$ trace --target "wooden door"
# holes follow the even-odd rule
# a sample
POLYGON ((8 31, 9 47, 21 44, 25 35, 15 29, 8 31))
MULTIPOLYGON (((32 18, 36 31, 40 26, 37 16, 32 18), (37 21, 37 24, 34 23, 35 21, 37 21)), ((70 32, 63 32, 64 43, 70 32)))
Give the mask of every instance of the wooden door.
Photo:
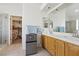
POLYGON ((64 45, 64 41, 58 40, 56 38, 56 56, 64 56, 64 48, 65 50, 64 45))
POLYGON ((68 56, 79 56, 79 46, 69 43, 65 43, 65 55, 68 56))

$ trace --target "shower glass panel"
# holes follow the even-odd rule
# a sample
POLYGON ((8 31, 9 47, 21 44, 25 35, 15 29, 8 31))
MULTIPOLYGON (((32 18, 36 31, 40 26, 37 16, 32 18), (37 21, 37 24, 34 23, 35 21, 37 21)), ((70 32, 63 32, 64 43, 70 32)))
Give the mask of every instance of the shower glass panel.
POLYGON ((9 35, 9 21, 8 14, 0 14, 0 48, 5 47, 3 46, 7 46, 7 42, 9 38, 8 39, 9 35))

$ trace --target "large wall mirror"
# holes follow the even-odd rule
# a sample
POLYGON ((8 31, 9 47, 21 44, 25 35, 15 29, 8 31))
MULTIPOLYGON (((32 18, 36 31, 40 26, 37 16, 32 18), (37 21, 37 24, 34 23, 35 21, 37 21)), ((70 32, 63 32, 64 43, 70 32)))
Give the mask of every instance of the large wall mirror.
POLYGON ((67 33, 72 33, 77 30, 79 30, 79 6, 78 8, 79 4, 79 3, 74 3, 70 5, 66 10, 66 19, 65 24, 66 22, 66 28, 65 29, 67 33))
POLYGON ((43 21, 44 27, 45 28, 53 28, 53 21, 51 20, 45 20, 43 21))

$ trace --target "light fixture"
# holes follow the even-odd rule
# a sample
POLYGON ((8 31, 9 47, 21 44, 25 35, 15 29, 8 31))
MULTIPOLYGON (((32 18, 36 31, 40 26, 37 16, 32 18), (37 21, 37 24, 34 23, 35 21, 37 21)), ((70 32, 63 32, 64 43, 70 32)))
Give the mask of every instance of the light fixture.
POLYGON ((75 9, 75 12, 79 12, 79 9, 75 9))
POLYGON ((48 7, 49 10, 51 7, 48 7))

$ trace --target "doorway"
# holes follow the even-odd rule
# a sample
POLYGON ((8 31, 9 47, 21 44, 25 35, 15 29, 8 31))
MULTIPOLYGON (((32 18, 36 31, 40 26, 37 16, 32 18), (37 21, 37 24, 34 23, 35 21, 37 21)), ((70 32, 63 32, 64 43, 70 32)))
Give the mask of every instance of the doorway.
POLYGON ((10 39, 11 44, 22 43, 22 17, 20 16, 10 16, 10 24, 11 22, 10 28, 11 34, 10 38, 11 36, 11 41, 10 39))

